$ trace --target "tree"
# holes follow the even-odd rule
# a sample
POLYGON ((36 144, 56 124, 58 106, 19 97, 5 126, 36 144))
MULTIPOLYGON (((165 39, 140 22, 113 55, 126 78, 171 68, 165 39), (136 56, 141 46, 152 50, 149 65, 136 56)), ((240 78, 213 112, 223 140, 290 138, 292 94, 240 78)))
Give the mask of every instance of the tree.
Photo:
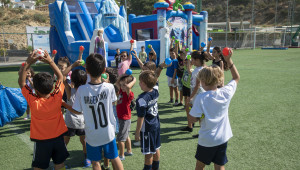
MULTIPOLYGON (((128 8, 129 6, 128 10, 128 14, 144 15, 148 15, 152 14, 152 11, 156 9, 154 9, 154 4, 158 1, 156 0, 128 0, 127 2, 128 8)), ((123 4, 122 1, 121 4, 123 4)))
POLYGON ((45 4, 45 0, 36 0, 36 4, 34 5, 39 6, 45 4))
POLYGON ((1 0, 1 4, 2 3, 4 7, 8 7, 8 5, 12 2, 9 0, 1 0))

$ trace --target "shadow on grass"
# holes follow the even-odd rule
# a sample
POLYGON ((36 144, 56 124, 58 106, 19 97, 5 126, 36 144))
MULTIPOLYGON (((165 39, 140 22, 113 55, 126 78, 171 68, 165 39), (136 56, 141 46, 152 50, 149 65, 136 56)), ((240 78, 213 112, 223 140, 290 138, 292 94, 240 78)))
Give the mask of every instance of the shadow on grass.
POLYGON ((8 137, 24 133, 30 131, 30 122, 29 120, 25 120, 17 119, 13 121, 12 122, 5 125, 0 129, 0 138, 3 137, 8 137))

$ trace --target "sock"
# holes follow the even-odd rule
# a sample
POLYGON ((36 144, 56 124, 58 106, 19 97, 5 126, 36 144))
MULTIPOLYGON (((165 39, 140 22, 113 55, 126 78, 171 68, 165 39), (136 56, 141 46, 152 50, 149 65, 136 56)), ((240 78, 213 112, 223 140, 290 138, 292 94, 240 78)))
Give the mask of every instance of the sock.
POLYGON ((152 169, 154 170, 158 170, 159 168, 159 161, 153 161, 152 165, 152 169))
POLYGON ((144 164, 144 169, 142 170, 151 170, 152 169, 152 165, 148 165, 144 164))
POLYGON ((84 153, 84 158, 87 159, 87 153, 84 153))
POLYGON ((178 100, 175 100, 175 103, 178 103, 178 100))

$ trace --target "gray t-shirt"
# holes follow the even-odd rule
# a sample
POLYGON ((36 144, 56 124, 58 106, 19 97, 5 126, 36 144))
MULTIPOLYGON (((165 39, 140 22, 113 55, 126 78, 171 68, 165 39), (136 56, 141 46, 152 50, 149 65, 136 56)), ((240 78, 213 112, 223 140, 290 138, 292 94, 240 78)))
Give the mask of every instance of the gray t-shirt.
MULTIPOLYGON (((84 127, 85 127, 83 114, 80 115, 76 114, 73 113, 68 110, 66 110, 65 119, 66 126, 69 128, 78 129, 84 129, 84 127)), ((74 101, 75 101, 75 97, 76 91, 74 88, 71 88, 71 95, 70 100, 67 101, 67 105, 68 104, 72 106, 74 101)))

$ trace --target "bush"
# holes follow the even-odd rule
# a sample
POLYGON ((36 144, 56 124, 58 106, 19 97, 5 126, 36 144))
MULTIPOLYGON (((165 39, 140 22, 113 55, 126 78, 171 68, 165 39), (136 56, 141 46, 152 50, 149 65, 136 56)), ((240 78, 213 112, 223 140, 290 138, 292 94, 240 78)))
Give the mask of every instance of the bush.
POLYGON ((14 25, 22 23, 21 22, 21 20, 17 19, 12 19, 8 21, 9 26, 10 25, 14 25))
POLYGON ((26 50, 30 53, 33 51, 33 47, 32 46, 28 46, 26 50))
POLYGON ((0 48, 0 56, 4 56, 5 53, 6 55, 6 48, 0 48))
POLYGON ((39 14, 34 14, 33 17, 35 21, 40 22, 41 22, 45 23, 47 19, 48 18, 43 15, 39 14))
POLYGON ((17 14, 23 14, 25 10, 22 8, 12 8, 11 11, 17 14))
POLYGON ((31 18, 27 15, 24 15, 22 18, 22 20, 29 20, 31 18))

